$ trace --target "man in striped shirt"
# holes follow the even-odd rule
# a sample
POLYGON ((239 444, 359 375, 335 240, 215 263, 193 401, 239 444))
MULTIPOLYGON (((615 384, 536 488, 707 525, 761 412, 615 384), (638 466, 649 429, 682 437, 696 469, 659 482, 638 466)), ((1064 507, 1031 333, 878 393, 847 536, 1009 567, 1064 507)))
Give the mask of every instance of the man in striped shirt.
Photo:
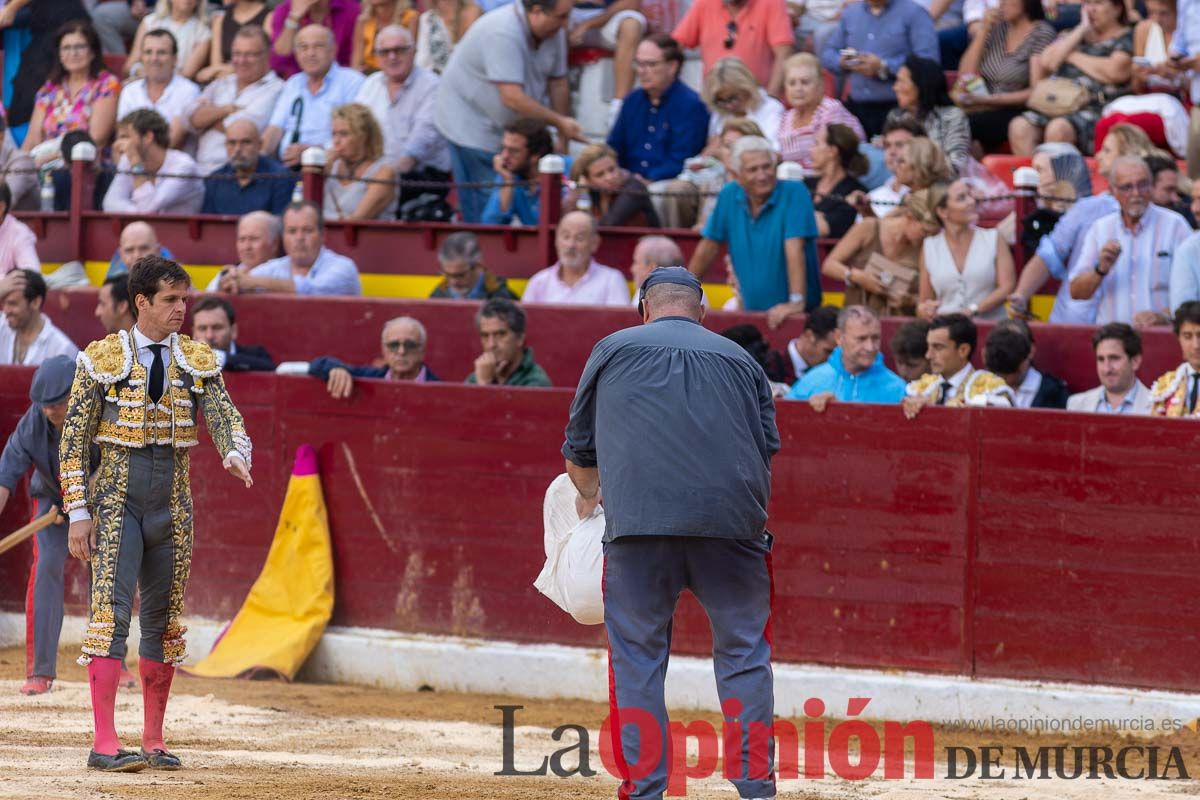
POLYGON ((1070 274, 1071 298, 1088 302, 1088 322, 1101 325, 1123 321, 1140 328, 1170 322, 1169 281, 1172 258, 1176 249, 1192 232, 1182 215, 1151 203, 1152 180, 1149 168, 1141 158, 1123 155, 1114 161, 1112 187, 1120 211, 1099 217, 1085 234, 1080 256, 1070 274))

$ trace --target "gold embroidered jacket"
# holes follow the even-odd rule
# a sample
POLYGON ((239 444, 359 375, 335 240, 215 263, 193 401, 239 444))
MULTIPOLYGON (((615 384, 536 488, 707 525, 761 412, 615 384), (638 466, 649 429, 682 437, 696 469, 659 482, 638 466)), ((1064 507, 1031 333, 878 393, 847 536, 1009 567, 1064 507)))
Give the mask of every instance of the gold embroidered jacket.
MULTIPOLYGON (((989 371, 972 369, 968 375, 958 386, 953 396, 947 399, 944 405, 951 407, 1015 406, 1015 396, 1013 391, 1003 379, 989 371)), ((943 378, 940 374, 925 374, 919 379, 908 384, 906 392, 908 396, 925 396, 936 403, 940 392, 943 378)))
POLYGON ((251 464, 251 444, 241 417, 225 389, 215 354, 208 345, 176 333, 168 340, 172 359, 167 368, 168 390, 156 404, 149 398, 146 385, 148 371, 136 360, 131 335, 125 330, 89 344, 79 355, 60 447, 60 466, 65 512, 86 506, 86 476, 83 465, 90 443, 136 448, 157 444, 189 449, 198 443, 196 408, 202 406, 213 442, 224 459, 235 452, 251 464))
MULTIPOLYGON (((1155 416, 1178 417, 1187 416, 1188 394, 1190 390, 1188 364, 1184 363, 1177 368, 1159 377, 1154 383, 1151 390, 1151 414, 1155 416)), ((1198 407, 1191 416, 1200 416, 1200 403, 1198 407)))

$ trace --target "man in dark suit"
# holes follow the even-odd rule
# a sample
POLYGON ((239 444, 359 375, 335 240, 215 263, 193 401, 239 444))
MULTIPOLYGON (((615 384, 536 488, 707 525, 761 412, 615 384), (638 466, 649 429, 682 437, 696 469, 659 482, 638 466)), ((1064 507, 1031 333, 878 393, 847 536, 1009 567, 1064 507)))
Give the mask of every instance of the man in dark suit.
POLYGON ((235 310, 231 303, 224 298, 209 296, 198 301, 193 310, 193 338, 208 344, 216 354, 222 370, 226 372, 249 371, 273 371, 276 366, 265 348, 237 344, 237 327, 235 310))
POLYGON ((431 382, 440 380, 425 363, 427 335, 423 324, 411 317, 398 317, 385 323, 381 335, 382 366, 348 366, 333 356, 323 356, 310 362, 308 373, 326 382, 329 394, 335 398, 344 399, 352 395, 354 378, 372 378, 395 381, 431 382))
POLYGON ((1065 409, 1070 392, 1065 382, 1056 376, 1041 372, 1032 365, 1036 350, 1031 329, 1023 320, 1006 320, 997 324, 987 339, 985 346, 985 368, 1005 380, 1016 394, 1016 408, 1052 408, 1065 409))

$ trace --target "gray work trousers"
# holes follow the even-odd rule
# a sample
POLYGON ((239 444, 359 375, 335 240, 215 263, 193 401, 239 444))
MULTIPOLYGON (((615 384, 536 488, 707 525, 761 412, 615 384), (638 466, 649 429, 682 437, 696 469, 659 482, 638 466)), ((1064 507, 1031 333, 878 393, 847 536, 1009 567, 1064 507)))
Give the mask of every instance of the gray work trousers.
MULTIPOLYGON (((742 798, 774 797, 774 736, 767 736, 764 755, 761 739, 751 748, 751 724, 756 723, 769 729, 773 722, 773 675, 770 662, 771 536, 768 532, 754 539, 740 540, 704 537, 662 536, 625 536, 606 543, 603 586, 605 624, 609 638, 611 729, 620 735, 618 766, 624 779, 618 796, 635 800, 658 800, 666 790, 671 749, 664 689, 676 603, 684 588, 691 591, 708 615, 713 633, 713 664, 721 704, 737 699, 743 709, 738 718, 742 732, 741 767, 731 781, 742 798), (649 769, 640 760, 640 730, 629 713, 620 721, 622 708, 648 712, 659 724, 658 764, 649 769)), ((737 753, 723 753, 725 759, 737 758, 737 753)), ((654 757, 654 747, 648 746, 648 757, 654 757)))
POLYGON ((175 464, 174 448, 167 446, 150 446, 129 450, 129 474, 114 582, 114 629, 110 657, 124 660, 135 591, 139 589, 141 594, 139 618, 141 636, 139 656, 154 661, 163 662, 163 635, 166 627, 174 571, 175 553, 170 506, 175 464))
MULTIPOLYGON (((36 534, 35 560, 26 599, 27 635, 27 676, 56 677, 57 651, 64 617, 64 570, 68 555, 67 538, 68 525, 64 522, 44 529, 36 534)), ((52 500, 38 496, 36 516, 41 517, 54 507, 52 500)))

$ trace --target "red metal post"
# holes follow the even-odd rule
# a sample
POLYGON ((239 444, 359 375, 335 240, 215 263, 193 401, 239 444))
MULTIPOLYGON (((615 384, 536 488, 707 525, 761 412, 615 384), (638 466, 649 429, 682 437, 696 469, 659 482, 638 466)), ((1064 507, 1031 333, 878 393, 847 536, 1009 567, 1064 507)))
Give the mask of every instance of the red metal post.
POLYGON ((543 157, 539 162, 539 185, 540 205, 538 221, 538 253, 540 257, 539 266, 546 266, 556 262, 555 231, 562 214, 562 176, 565 165, 561 156, 549 155, 543 157))
POLYGON ((71 189, 69 211, 70 243, 69 254, 71 260, 83 261, 85 257, 83 211, 92 210, 96 176, 94 167, 97 156, 95 145, 82 141, 74 146, 71 153, 71 189))
POLYGON ((310 147, 303 152, 301 159, 302 170, 301 177, 303 198, 320 206, 323 204, 323 196, 325 176, 326 152, 320 147, 310 147))

